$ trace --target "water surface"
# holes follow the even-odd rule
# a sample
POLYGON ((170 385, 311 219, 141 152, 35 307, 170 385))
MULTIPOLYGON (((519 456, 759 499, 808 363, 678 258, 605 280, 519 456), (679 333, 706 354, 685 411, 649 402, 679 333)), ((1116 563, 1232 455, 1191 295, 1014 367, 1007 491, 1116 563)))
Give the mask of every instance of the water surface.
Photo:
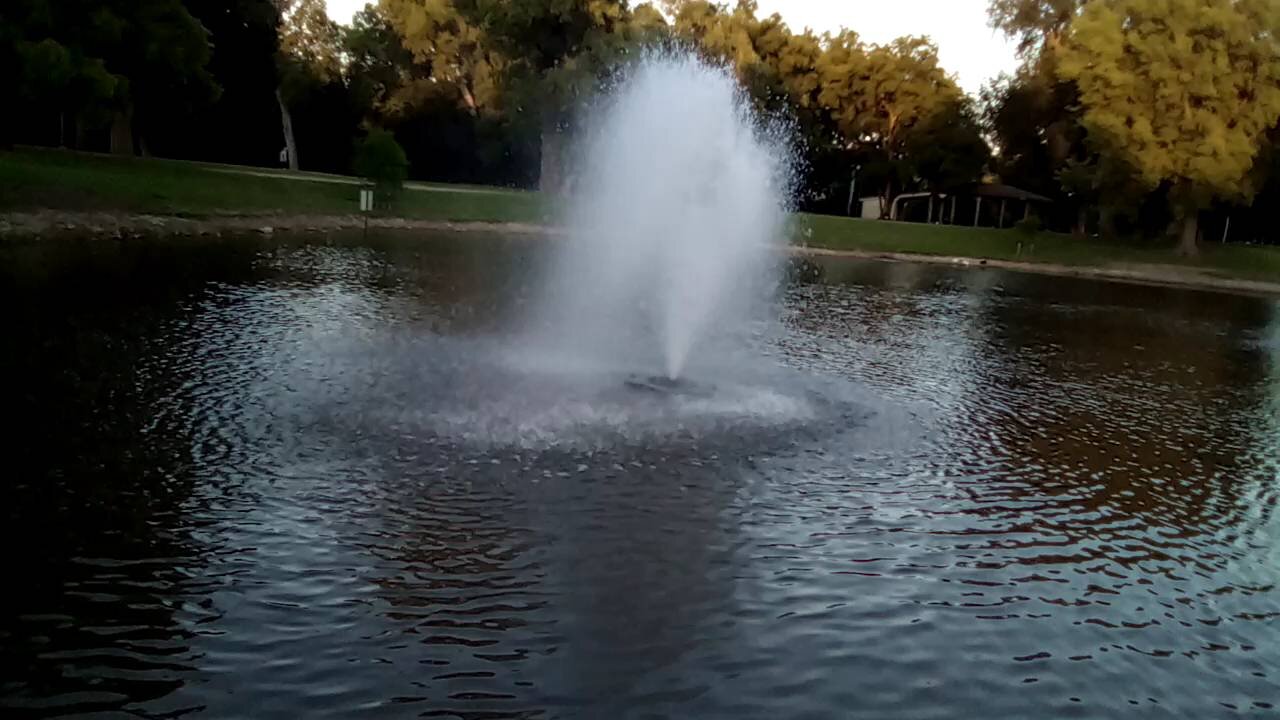
POLYGON ((387 236, 11 244, 0 251, 8 478, 0 491, 7 589, 0 613, 0 706, 6 716, 599 718, 1268 717, 1280 701, 1279 334, 1276 302, 1232 295, 917 265, 830 261, 798 268, 783 295, 780 331, 760 330, 733 368, 704 368, 713 397, 656 398, 568 380, 518 352, 508 326, 528 296, 542 240, 387 236))

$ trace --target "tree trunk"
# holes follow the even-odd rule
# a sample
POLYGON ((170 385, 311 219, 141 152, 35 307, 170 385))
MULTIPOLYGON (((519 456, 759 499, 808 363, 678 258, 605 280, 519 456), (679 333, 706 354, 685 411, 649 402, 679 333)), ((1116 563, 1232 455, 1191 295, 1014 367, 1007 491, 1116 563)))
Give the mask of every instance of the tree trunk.
POLYGON ((466 82, 458 84, 462 97, 463 103, 467 110, 468 114, 474 117, 478 117, 478 107, 474 95, 466 82))
POLYGON ((130 109, 118 110, 114 115, 110 132, 110 153, 120 155, 134 155, 134 146, 132 124, 132 114, 130 109))
POLYGON ((275 94, 280 108, 282 125, 289 169, 293 171, 299 170, 298 156, 291 114, 284 99, 281 89, 277 86, 275 94))
POLYGON ((1198 242, 1198 212, 1194 210, 1187 210, 1181 219, 1178 246, 1177 251, 1180 256, 1189 257, 1195 257, 1199 256, 1198 242))
POLYGON ((541 135, 540 170, 539 189, 545 193, 560 193, 563 188, 563 180, 561 170, 562 154, 560 129, 557 118, 549 113, 543 120, 541 135))
POLYGON ((1114 208, 1106 205, 1099 208, 1099 232, 1102 237, 1109 240, 1117 237, 1116 225, 1115 220, 1116 212, 1114 208))
POLYGON ((85 148, 88 137, 88 123, 81 114, 77 114, 74 121, 73 149, 79 150, 85 148))
POLYGON ((896 220, 896 208, 894 202, 892 191, 892 179, 885 184, 881 199, 881 219, 885 219, 896 220))
POLYGON ((1082 238, 1087 235, 1087 230, 1088 212, 1087 207, 1082 206, 1078 209, 1076 223, 1073 232, 1077 237, 1082 238))
POLYGON ((929 198, 928 207, 928 215, 926 223, 931 224, 933 223, 934 209, 934 195, 930 194, 929 198))

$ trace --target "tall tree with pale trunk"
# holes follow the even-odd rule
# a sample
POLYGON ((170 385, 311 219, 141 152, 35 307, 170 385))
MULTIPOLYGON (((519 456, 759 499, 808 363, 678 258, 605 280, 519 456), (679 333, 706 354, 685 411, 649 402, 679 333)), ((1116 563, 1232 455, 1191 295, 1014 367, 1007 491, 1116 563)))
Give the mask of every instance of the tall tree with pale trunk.
POLYGON ((280 44, 277 62, 279 83, 275 92, 281 115, 282 129, 290 170, 299 170, 299 157, 291 105, 313 84, 327 82, 340 77, 342 72, 342 33, 338 25, 328 18, 324 0, 276 0, 280 13, 280 44))

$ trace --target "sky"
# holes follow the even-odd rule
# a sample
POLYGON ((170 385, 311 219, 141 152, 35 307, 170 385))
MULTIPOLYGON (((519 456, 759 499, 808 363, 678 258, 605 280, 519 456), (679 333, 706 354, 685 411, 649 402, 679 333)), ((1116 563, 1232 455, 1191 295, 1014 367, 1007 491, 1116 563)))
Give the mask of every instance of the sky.
MULTIPOLYGON (((1012 72, 1017 65, 1014 43, 987 26, 987 0, 800 0, 758 0, 759 12, 766 15, 778 12, 796 32, 807 27, 818 33, 837 30, 842 26, 855 30, 865 42, 882 43, 906 34, 927 35, 938 45, 943 68, 957 76, 961 86, 975 96, 983 84, 1003 71, 1012 72)), ((369 0, 327 0, 330 17, 345 24, 369 0)))

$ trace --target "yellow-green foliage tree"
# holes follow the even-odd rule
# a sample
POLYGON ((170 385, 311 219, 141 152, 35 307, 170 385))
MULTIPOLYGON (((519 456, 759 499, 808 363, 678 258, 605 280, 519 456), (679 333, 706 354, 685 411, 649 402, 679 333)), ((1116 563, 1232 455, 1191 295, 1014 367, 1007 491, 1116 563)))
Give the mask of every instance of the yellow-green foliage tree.
POLYGON ((507 64, 506 59, 488 42, 482 29, 467 21, 450 0, 380 0, 380 9, 399 34, 403 45, 413 56, 415 63, 426 72, 409 79, 402 90, 390 100, 393 110, 401 110, 428 95, 446 93, 453 95, 461 107, 474 116, 496 105, 500 96, 499 82, 507 64))
POLYGON ((884 45, 863 46, 852 31, 827 38, 827 49, 819 65, 820 101, 831 113, 842 135, 851 142, 872 151, 878 167, 870 173, 883 181, 882 206, 887 209, 896 185, 909 179, 906 142, 912 130, 945 108, 953 107, 963 99, 963 92, 939 64, 937 47, 926 38, 904 37, 884 45))
POLYGON ((731 67, 762 109, 773 110, 768 103, 789 103, 794 110, 802 111, 816 106, 818 83, 815 67, 822 50, 819 39, 809 32, 793 33, 777 13, 760 18, 755 0, 740 0, 732 8, 701 0, 680 0, 665 3, 673 17, 672 32, 677 38, 694 43, 706 55, 731 67))
POLYGON ((1019 52, 1030 60, 1038 55, 1052 54, 1058 50, 1064 35, 1086 0, 989 0, 988 13, 991 25, 1018 40, 1019 52))
POLYGON ((1091 0, 1071 25, 1070 34, 1061 54, 1060 73, 1077 83, 1084 112, 1082 120, 1097 151, 1127 163, 1148 188, 1167 185, 1179 232, 1179 252, 1196 254, 1198 211, 1214 198, 1250 198, 1253 192, 1250 172, 1267 131, 1280 120, 1280 4, 1273 0, 1091 0))

